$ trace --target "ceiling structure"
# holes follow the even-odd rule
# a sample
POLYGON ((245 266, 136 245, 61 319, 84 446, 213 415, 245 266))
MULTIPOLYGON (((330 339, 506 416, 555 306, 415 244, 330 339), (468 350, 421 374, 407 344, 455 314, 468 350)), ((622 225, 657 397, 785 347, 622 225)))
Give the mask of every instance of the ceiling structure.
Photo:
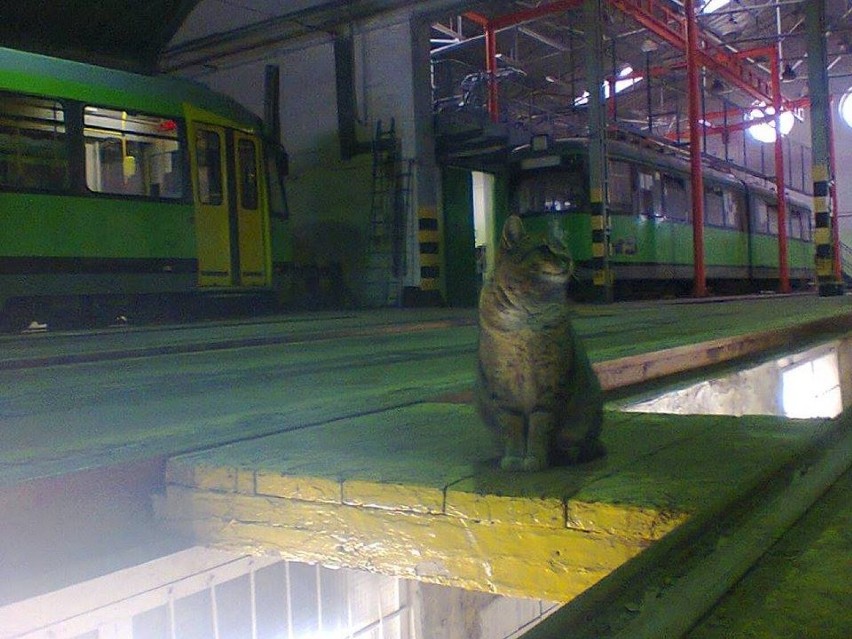
MULTIPOLYGON (((502 118, 531 134, 541 127, 568 134, 585 129, 586 60, 587 50, 581 0, 424 0, 145 0, 31 0, 0 5, 0 44, 134 70, 173 72, 253 51, 316 32, 332 33, 352 22, 408 6, 434 16, 432 57, 436 110, 480 117, 486 103, 487 81, 483 24, 496 26, 496 67, 502 118)), ((708 131, 735 130, 771 87, 772 59, 764 52, 777 50, 785 105, 793 109, 805 104, 808 91, 804 0, 695 0, 704 47, 719 53, 702 75, 702 105, 708 131)), ((681 141, 686 129, 686 70, 682 28, 683 4, 680 0, 604 0, 604 70, 610 81, 605 89, 616 96, 608 100, 611 120, 650 134, 681 141)), ((852 85, 852 0, 826 0, 829 90, 838 97, 852 85)))
MULTIPOLYGON (((534 129, 550 128, 567 133, 584 130, 587 98, 586 61, 589 50, 585 38, 582 2, 554 0, 548 3, 521 1, 483 2, 461 16, 449 16, 433 27, 433 56, 439 110, 471 110, 485 101, 484 25, 496 25, 497 70, 500 104, 506 118, 534 129), (559 9, 551 13, 546 10, 549 5, 559 9)), ((792 110, 808 104, 807 53, 804 2, 793 0, 717 0, 696 3, 704 48, 713 55, 702 76, 702 104, 708 126, 718 127, 749 116, 756 103, 772 101, 772 59, 777 49, 784 105, 792 110)), ((609 86, 603 87, 608 99, 610 117, 648 133, 677 139, 684 134, 687 105, 684 11, 682 3, 665 0, 604 0, 604 67, 609 86)), ((852 1, 827 0, 827 46, 830 92, 840 95, 852 85, 852 1)))

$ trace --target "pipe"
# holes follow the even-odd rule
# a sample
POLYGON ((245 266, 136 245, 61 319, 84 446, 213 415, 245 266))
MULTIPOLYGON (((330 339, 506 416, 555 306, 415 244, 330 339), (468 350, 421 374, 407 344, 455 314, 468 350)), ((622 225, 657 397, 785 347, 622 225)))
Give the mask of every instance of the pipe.
POLYGON ((497 65, 496 34, 495 29, 490 23, 486 23, 485 28, 486 66, 486 70, 488 75, 487 90, 487 108, 491 121, 496 124, 499 120, 499 109, 497 79, 496 75, 497 71, 497 65))
POLYGON ((770 59, 771 79, 774 112, 775 132, 774 154, 775 158, 775 174, 777 190, 778 241, 779 265, 779 293, 791 293, 788 256, 788 236, 786 208, 786 188, 784 174, 783 142, 780 127, 782 100, 780 84, 780 57, 776 48, 770 59))
POLYGON ((693 296, 702 297, 707 295, 704 253, 704 197, 701 150, 701 132, 699 126, 700 112, 699 61, 697 46, 698 38, 698 28, 695 11, 695 0, 685 0, 684 4, 687 20, 687 51, 688 110, 690 149, 691 182, 692 192, 694 273, 693 296))

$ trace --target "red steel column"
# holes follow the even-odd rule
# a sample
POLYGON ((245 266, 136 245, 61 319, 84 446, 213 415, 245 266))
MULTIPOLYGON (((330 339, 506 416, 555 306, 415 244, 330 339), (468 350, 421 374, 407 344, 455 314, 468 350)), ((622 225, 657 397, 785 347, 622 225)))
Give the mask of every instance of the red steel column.
POLYGON ((492 122, 496 123, 499 119, 498 90, 496 73, 497 71, 496 31, 491 23, 484 24, 485 36, 486 60, 486 69, 488 76, 488 85, 487 108, 492 122))
POLYGON ((774 148, 777 197, 778 236, 779 292, 784 293, 791 293, 788 256, 788 235, 786 205, 786 190, 784 174, 783 142, 780 127, 780 120, 782 104, 782 99, 780 87, 780 61, 777 48, 775 48, 770 58, 771 64, 770 66, 775 128, 775 141, 774 148))
POLYGON ((688 109, 690 140, 690 155, 693 225, 694 275, 693 296, 702 297, 707 295, 704 253, 704 195, 702 170, 700 121, 702 117, 701 110, 697 44, 698 40, 698 27, 695 15, 695 0, 684 0, 687 24, 687 73, 688 109))

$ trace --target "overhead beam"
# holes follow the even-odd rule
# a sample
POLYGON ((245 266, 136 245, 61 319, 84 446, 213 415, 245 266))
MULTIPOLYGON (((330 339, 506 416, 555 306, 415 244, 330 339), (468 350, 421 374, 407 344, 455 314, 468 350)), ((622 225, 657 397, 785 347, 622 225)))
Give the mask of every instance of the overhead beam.
MULTIPOLYGON (((712 41, 699 29, 696 35, 696 58, 700 65, 710 69, 731 84, 755 98, 769 104, 773 104, 773 95, 771 83, 764 72, 755 70, 752 63, 748 62, 745 57, 755 55, 756 50, 734 53, 712 41)), ((609 4, 632 18, 655 35, 684 53, 687 49, 687 22, 683 16, 658 0, 607 0, 609 4)), ((768 46, 765 50, 777 58, 777 49, 768 46)))
MULTIPOLYGON (((219 60, 279 45, 284 41, 318 33, 325 34, 333 33, 343 25, 373 17, 388 12, 412 7, 411 0, 331 0, 321 4, 228 31, 184 42, 163 51, 159 61, 160 71, 169 72, 204 65, 214 64, 219 60)), ((473 3, 469 0, 424 0, 411 9, 412 13, 432 15, 447 11, 462 12, 473 3)))

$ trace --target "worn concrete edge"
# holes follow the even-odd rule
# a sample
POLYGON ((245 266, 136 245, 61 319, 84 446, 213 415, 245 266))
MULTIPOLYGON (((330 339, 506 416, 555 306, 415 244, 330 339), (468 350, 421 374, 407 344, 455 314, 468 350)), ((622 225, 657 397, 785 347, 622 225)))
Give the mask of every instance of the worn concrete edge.
POLYGON ((545 530, 571 530, 584 533, 612 535, 629 541, 656 542, 691 516, 691 512, 582 500, 572 493, 556 497, 525 497, 483 494, 453 488, 468 477, 453 480, 442 486, 428 486, 345 477, 312 476, 219 465, 195 461, 191 455, 171 457, 166 466, 166 485, 186 488, 194 491, 275 499, 283 503, 290 502, 366 509, 389 514, 440 516, 472 524, 501 525, 520 525, 525 528, 545 530))
POLYGON ((180 354, 184 354, 276 345, 324 341, 334 339, 357 337, 366 337, 384 334, 398 334, 475 325, 477 321, 455 318, 441 320, 431 320, 401 324, 378 324, 362 327, 273 336, 259 336, 209 341, 195 341, 178 344, 122 348, 94 352, 0 359, 0 370, 18 370, 48 366, 67 365, 180 354))
POLYGON ((599 362, 593 364, 604 392, 638 385, 671 376, 734 361, 751 356, 787 348, 801 347, 819 338, 829 338, 852 330, 852 313, 845 313, 782 328, 722 338, 599 362))
MULTIPOLYGON (((833 427, 782 463, 727 497, 696 513, 684 523, 643 552, 621 566, 523 635, 523 639, 561 639, 565 637, 605 639, 611 637, 636 639, 666 637, 675 639, 684 633, 662 631, 659 617, 673 612, 680 627, 686 626, 684 632, 701 617, 716 600, 729 589, 752 564, 747 559, 726 572, 725 579, 713 585, 715 593, 702 594, 704 574, 690 579, 691 592, 686 593, 673 588, 674 597, 663 596, 668 586, 660 566, 677 566, 680 571, 688 570, 697 563, 713 567, 715 562, 726 560, 714 553, 721 548, 736 551, 736 543, 719 544, 720 539, 737 535, 744 522, 758 521, 766 513, 790 508, 784 502, 790 488, 799 484, 807 493, 806 498, 793 499, 793 513, 782 513, 787 527, 793 524, 821 494, 852 466, 852 408, 847 408, 833 427), (643 600, 643 594, 656 585, 666 605, 655 606, 648 617, 637 619, 632 604, 643 600), (592 630, 589 625, 613 613, 627 620, 610 628, 609 633, 592 630), (653 582, 655 573, 660 583, 653 582), (630 634, 647 631, 651 634, 630 634)), ((787 528, 766 537, 761 556, 787 528)))

